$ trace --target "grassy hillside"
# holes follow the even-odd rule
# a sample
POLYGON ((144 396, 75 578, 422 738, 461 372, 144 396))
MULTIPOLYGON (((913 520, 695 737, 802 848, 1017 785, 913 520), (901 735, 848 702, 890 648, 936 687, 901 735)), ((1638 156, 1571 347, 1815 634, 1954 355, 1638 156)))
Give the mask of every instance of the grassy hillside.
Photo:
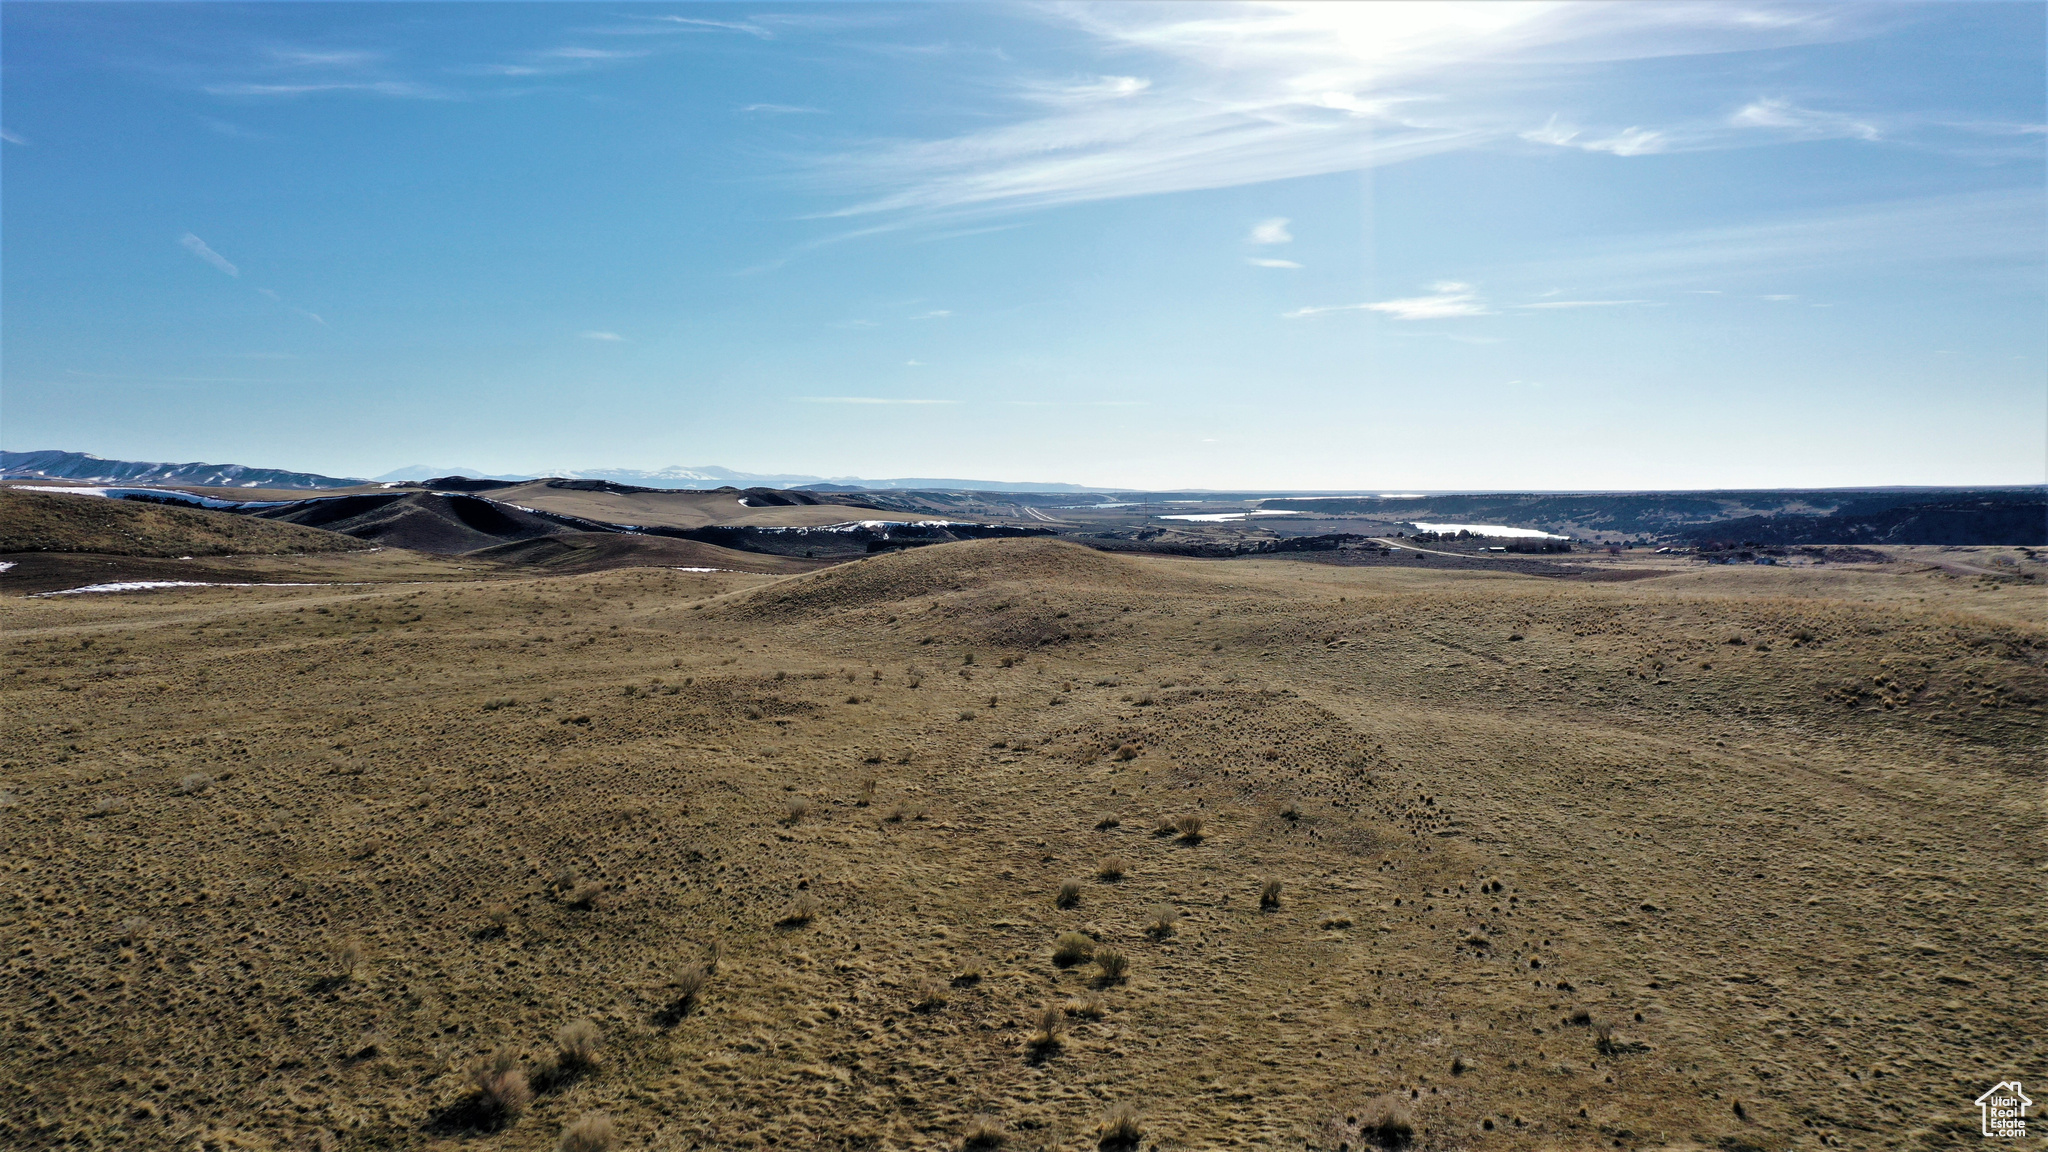
POLYGON ((2048 679, 2042 589, 2018 581, 1894 569, 1707 569, 1608 583, 1257 560, 1218 563, 1102 555, 1047 541, 984 541, 887 556, 796 577, 647 570, 376 589, 245 589, 0 602, 12 676, 0 680, 7 859, 0 909, 17 995, 0 998, 0 1141, 9 1146, 544 1150, 591 1112, 609 1115, 621 1149, 957 1149, 979 1133, 1010 1149, 1936 1148, 1976 1140, 1973 1099, 2001 1069, 2042 1066, 2048 999, 2038 919, 2040 754, 2048 679))
POLYGON ((71 552, 143 557, 234 555, 273 555, 360 550, 370 545, 343 535, 229 513, 83 496, 38 494, 13 488, 0 488, 0 553, 71 552))

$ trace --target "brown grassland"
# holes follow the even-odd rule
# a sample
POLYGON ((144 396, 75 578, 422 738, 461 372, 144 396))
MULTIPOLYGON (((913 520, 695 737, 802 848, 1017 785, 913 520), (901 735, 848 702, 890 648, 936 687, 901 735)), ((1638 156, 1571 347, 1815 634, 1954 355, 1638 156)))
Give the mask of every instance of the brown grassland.
POLYGON ((634 568, 524 576, 423 567, 416 583, 5 599, 0 688, 0 1145, 10 1148, 349 1149, 1168 1149, 1931 1148, 1975 1143, 1978 1092, 2048 1066, 2041 818, 2048 641, 2039 586, 1890 565, 1689 570, 1607 582, 1259 559, 1222 562, 1105 555, 1063 542, 1010 540, 946 545, 795 575, 634 568))

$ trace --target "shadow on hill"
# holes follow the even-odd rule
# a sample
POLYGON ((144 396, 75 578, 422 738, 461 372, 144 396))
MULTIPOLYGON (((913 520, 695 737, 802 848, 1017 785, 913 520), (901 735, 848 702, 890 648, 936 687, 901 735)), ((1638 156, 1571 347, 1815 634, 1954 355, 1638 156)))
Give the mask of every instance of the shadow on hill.
POLYGON ((321 528, 387 546, 441 554, 468 552, 511 541, 532 539, 565 531, 562 521, 472 496, 413 492, 368 494, 313 501, 250 513, 255 517, 321 528))
POLYGON ((773 574, 790 574, 812 571, 830 562, 733 550, 693 540, 637 534, 568 532, 487 546, 464 554, 465 558, 559 574, 574 574, 635 566, 686 568, 699 567, 773 574))

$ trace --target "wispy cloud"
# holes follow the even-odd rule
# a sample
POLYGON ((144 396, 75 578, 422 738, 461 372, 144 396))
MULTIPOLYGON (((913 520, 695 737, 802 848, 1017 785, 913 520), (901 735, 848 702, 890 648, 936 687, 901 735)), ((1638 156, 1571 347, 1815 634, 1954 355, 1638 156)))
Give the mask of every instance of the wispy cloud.
POLYGON ((20 146, 27 146, 29 142, 24 138, 15 133, 4 129, 0 129, 0 141, 3 141, 20 146))
POLYGON ((211 95, 245 97, 284 97, 326 93, 361 93, 397 98, 420 99, 452 99, 455 94, 430 86, 410 81, 380 80, 294 83, 223 83, 206 85, 203 90, 211 95))
POLYGON ((1134 96, 1146 91, 1152 84, 1151 79, 1129 76, 1111 76, 1105 75, 1087 81, 1026 83, 1022 92, 1030 98, 1055 105, 1074 105, 1134 96))
POLYGON ((193 255, 231 277, 240 277, 240 271, 236 266, 218 253, 197 236, 188 232, 179 239, 178 243, 193 255))
POLYGON ((1264 245, 1272 245, 1290 243, 1294 238, 1288 228, 1290 221, 1284 217, 1276 217, 1255 224, 1248 235, 1249 242, 1264 245))
POLYGON ((763 24, 750 21, 726 21, 670 15, 659 15, 641 18, 684 30, 721 31, 733 31, 755 36, 761 39, 774 39, 775 32, 763 24))
POLYGON ((587 330, 577 333, 581 338, 595 341, 608 342, 623 342, 627 339, 619 334, 607 331, 587 330))
POLYGON ((868 397, 847 396, 837 397, 795 397, 797 401, 805 403, 862 405, 946 405, 959 404, 958 400, 940 399, 868 397))
POLYGON ((375 64, 383 59, 383 53, 364 50, 346 50, 292 49, 274 48, 269 52, 272 59, 282 65, 300 67, 362 68, 375 64))
POLYGON ((1577 300, 1543 301, 1511 305, 1518 309, 1571 309, 1639 305, 1651 305, 1653 301, 1642 299, 1618 299, 1614 300, 1577 300))
MULTIPOLYGON (((1854 9, 1790 7, 1759 0, 1743 4, 1459 3, 1075 4, 1040 9, 1093 35, 1109 50, 1144 67, 1145 86, 1129 75, 1079 84, 1015 83, 1022 119, 946 138, 874 143, 828 159, 824 169, 838 186, 867 198, 835 215, 982 213, 1187 190, 1236 186, 1363 168, 1511 140, 1525 99, 1504 100, 1501 84, 1525 85, 1533 68, 1562 83, 1565 69, 1601 62, 1724 52, 1843 38, 1856 33, 1854 9)), ((1637 126, 1586 133, 1565 127, 1553 132, 1571 147, 1635 157, 1673 146, 1666 131, 1637 126)))
POLYGON ((1292 260, 1272 258, 1248 257, 1247 263, 1258 267, 1288 269, 1299 269, 1304 266, 1292 260))
POLYGON ((1589 136, 1580 129, 1561 123, 1555 114, 1542 127, 1520 133, 1522 139, 1535 143, 1607 153, 1623 157, 1655 154, 1667 150, 1672 143, 1664 132, 1633 126, 1605 136, 1589 136))
POLYGON ((1471 285, 1459 282, 1444 281, 1432 285, 1433 294, 1351 305, 1307 307, 1283 314, 1285 318, 1303 318, 1339 312, 1356 311, 1376 312, 1404 320, 1427 320, 1461 318, 1494 314, 1478 296, 1471 285))
POLYGON ((770 103, 755 103, 742 106, 740 112, 762 114, 823 114, 823 110, 811 107, 770 103))
POLYGON ((2040 254, 2046 242, 2038 187, 1846 206, 1732 226, 1661 233, 1613 235, 1496 269, 1502 278, 1553 279, 1603 284, 1611 291, 1643 292, 1662 288, 1695 291, 1694 284, 1724 282, 1728 276, 1768 276, 1780 284, 1785 276, 1817 268, 1839 274, 1848 269, 1938 263, 1967 268, 1972 276, 2038 275, 2040 254))
POLYGON ((1729 124, 1743 128, 1776 129, 1805 139, 1848 138, 1876 141, 1882 138, 1880 130, 1868 121, 1846 115, 1803 108, 1779 99, 1764 98, 1750 103, 1730 116, 1729 124))
POLYGON ((607 61, 639 58, 649 54, 644 51, 612 50, 575 46, 567 46, 546 50, 537 54, 544 58, 579 61, 607 61))
POLYGON ((914 320, 925 320, 947 318, 954 314, 949 310, 939 309, 913 315, 908 318, 914 320))

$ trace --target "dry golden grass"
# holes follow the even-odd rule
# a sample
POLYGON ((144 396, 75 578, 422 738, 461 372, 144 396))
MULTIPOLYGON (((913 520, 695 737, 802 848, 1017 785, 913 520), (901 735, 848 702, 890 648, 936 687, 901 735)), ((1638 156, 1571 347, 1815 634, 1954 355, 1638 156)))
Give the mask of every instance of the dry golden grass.
POLYGON ((13 1148, 544 1149, 585 1113, 606 1112, 620 1148, 936 1148, 958 1141, 976 1112, 1001 1116, 1014 1147, 1077 1151, 1097 1143, 1104 1099, 1143 1102, 1144 1147, 1594 1149, 1934 1148, 1971 1140, 1985 1079, 2043 1064, 2048 991, 2032 955, 2039 761, 2048 679, 2042 593, 1911 568, 1671 573, 1608 584, 1262 560, 1131 560, 1023 541, 891 555, 792 579, 657 570, 366 587, 228 589, 0 602, 0 790, 0 896, 13 996, 0 997, 0 1142, 13 1148), (552 1033, 577 1018, 603 1031, 602 1070, 565 1078, 552 1033), (1112 855, 1128 867, 1069 911, 1047 899, 1060 877, 1098 877, 1112 855), (352 938, 366 956, 340 981, 328 943, 352 938), (1098 994, 1103 950, 1128 958, 1127 978, 1098 994), (943 1008, 912 1012, 924 975, 945 980, 943 1008), (1406 1114, 1409 1136, 1369 1115, 1372 1098, 1406 1114), (1260 913, 1262 877, 1285 878, 1280 908, 1260 913), (806 922, 778 927, 800 895, 817 901, 806 922), (1047 1004, 1067 1025, 1033 1046, 1047 1004), (1060 933, 1083 929, 1083 947, 1054 960, 1060 933), (782 824, 790 795, 814 799, 804 819, 782 824), (862 780, 887 790, 852 820, 862 780), (1201 842, 1181 840, 1179 815, 1201 815, 1201 842))
POLYGON ((596 1112, 586 1114, 573 1121, 563 1129, 555 1144, 556 1152, 610 1152, 616 1140, 615 1126, 608 1114, 596 1112))
POLYGON ((1052 955, 1053 964, 1065 967, 1091 959, 1095 953, 1097 945, 1095 940, 1083 933, 1068 931, 1060 934, 1055 940, 1052 955))
POLYGON ((997 1117, 986 1114, 979 1114, 970 1119, 963 1132, 962 1147, 967 1152, 985 1152, 1003 1147, 1007 1143, 1009 1136, 1007 1130, 997 1117))

